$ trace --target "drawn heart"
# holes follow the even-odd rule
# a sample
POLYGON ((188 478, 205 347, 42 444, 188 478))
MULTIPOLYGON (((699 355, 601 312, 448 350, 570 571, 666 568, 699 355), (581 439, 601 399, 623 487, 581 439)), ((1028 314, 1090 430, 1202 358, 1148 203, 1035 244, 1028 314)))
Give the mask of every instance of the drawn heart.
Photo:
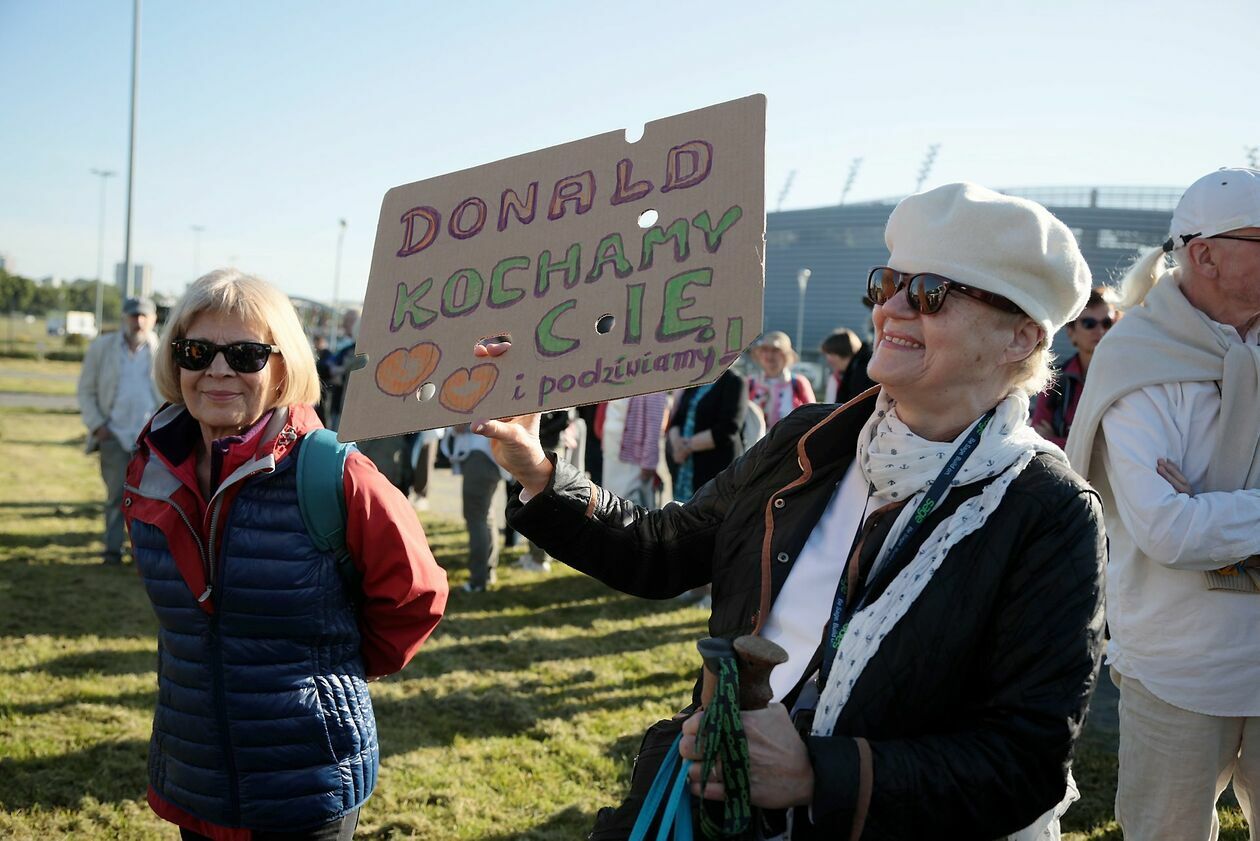
POLYGON ((470 368, 458 368, 449 375, 442 385, 439 394, 439 402, 446 408, 462 414, 471 414, 476 407, 489 393, 497 382, 499 370, 496 364, 488 362, 470 368))
POLYGON ((377 365, 375 373, 376 383, 381 391, 392 396, 406 396, 414 393, 419 386, 436 370, 442 353, 436 344, 429 342, 420 342, 409 349, 399 348, 384 356, 377 365))

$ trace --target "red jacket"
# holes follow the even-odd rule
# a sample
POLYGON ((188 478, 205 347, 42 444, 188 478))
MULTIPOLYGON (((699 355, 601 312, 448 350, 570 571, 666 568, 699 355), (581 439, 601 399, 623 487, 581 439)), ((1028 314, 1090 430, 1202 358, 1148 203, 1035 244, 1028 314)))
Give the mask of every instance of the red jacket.
MULTIPOLYGON (((321 425, 312 408, 305 406, 273 409, 242 435, 214 441, 211 462, 211 499, 202 494, 196 476, 196 456, 201 427, 182 406, 168 405, 158 412, 142 434, 139 447, 128 468, 127 487, 139 488, 150 459, 159 459, 180 484, 163 491, 164 500, 125 491, 123 505, 128 528, 136 519, 161 529, 185 583, 207 613, 215 611, 215 598, 199 546, 206 546, 213 563, 218 563, 221 534, 213 533, 218 524, 227 522, 231 504, 246 478, 271 469, 290 454, 298 439, 321 425)), ((436 626, 445 609, 448 593, 445 571, 434 560, 421 525, 406 498, 386 480, 368 458, 354 450, 345 461, 346 545, 362 576, 363 603, 359 619, 364 667, 369 679, 402 670, 436 626)), ((247 841, 250 831, 211 826, 154 797, 151 791, 149 800, 158 815, 179 825, 224 841, 247 841)))

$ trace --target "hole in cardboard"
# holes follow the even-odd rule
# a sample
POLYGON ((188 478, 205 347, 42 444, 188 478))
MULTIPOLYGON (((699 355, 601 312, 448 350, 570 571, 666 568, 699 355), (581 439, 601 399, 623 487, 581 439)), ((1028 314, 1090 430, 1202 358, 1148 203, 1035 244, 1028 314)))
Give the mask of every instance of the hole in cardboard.
POLYGON ((492 344, 504 343, 511 344, 512 340, 510 333, 505 332, 483 337, 477 340, 474 346, 484 346, 492 344))
POLYGON ((596 329, 597 333, 603 335, 611 332, 615 325, 615 317, 611 314, 604 314, 596 321, 596 329))
POLYGON ((659 218, 658 212, 654 209, 648 209, 641 214, 638 219, 638 227, 645 229, 655 225, 659 218))
POLYGON ((643 125, 639 125, 635 126, 626 127, 625 134, 626 142, 632 144, 637 142, 643 137, 645 126, 643 125))
POLYGON ((435 395, 437 390, 436 386, 433 382, 429 382, 422 385, 416 392, 416 399, 420 402, 425 402, 432 399, 435 395))

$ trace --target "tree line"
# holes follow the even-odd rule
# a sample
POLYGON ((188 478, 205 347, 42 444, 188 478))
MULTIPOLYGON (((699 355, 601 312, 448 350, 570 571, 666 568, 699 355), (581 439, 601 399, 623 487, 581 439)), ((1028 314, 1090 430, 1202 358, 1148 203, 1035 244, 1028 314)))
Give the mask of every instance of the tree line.
MULTIPOLYGON (((0 304, 6 312, 43 316, 53 312, 69 310, 95 312, 96 306, 96 280, 80 278, 55 287, 38 283, 30 279, 0 269, 0 304)), ((119 289, 113 283, 104 283, 102 289, 103 321, 116 321, 120 318, 121 298, 119 289)))

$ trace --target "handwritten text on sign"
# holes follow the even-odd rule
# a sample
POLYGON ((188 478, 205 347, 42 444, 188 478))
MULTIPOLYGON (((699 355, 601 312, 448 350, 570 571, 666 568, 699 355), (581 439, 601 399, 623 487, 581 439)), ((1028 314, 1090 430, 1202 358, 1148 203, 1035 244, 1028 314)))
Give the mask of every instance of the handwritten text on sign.
POLYGON ((498 416, 556 408, 712 381, 760 330, 762 275, 764 98, 752 97, 648 124, 640 142, 629 146, 619 131, 389 191, 382 212, 358 349, 368 363, 351 377, 342 437, 363 438, 466 421, 471 415, 498 416), (503 334, 513 337, 514 351, 492 361, 474 360, 470 349, 478 339, 503 334), (655 210, 657 222, 640 223, 642 213, 655 210))

